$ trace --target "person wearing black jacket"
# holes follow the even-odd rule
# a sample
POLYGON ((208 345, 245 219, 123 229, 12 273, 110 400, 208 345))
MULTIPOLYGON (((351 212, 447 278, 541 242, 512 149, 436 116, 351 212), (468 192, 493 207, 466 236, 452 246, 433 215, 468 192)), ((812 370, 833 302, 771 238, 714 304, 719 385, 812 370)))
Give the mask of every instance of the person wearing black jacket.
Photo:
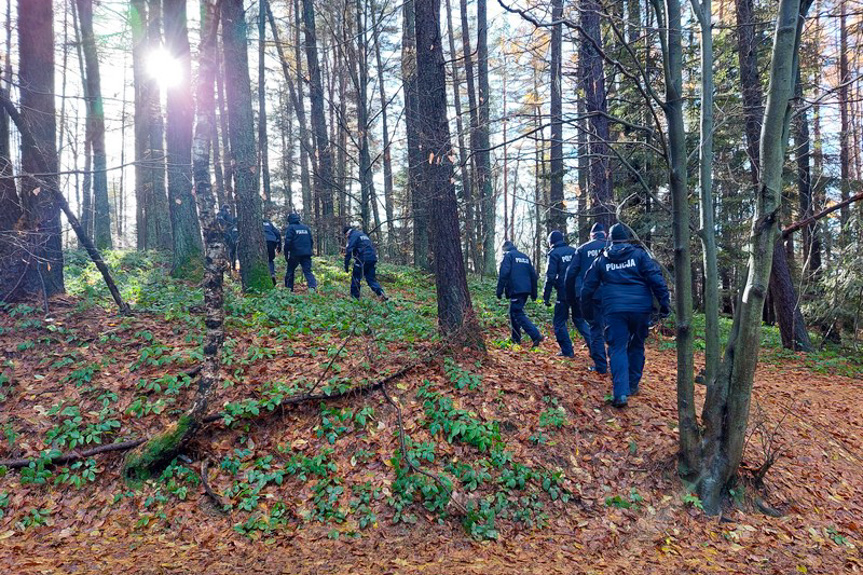
POLYGON ((581 245, 576 249, 569 267, 567 269, 565 279, 567 298, 572 314, 574 324, 588 346, 593 365, 589 369, 601 374, 607 373, 608 366, 604 334, 604 327, 601 297, 601 288, 593 294, 592 301, 580 302, 580 294, 587 271, 606 246, 606 234, 604 226, 600 223, 595 223, 591 229, 591 240, 581 245))
POLYGON ((525 313, 524 308, 529 295, 535 302, 537 298, 537 274, 528 256, 517 250, 511 241, 505 241, 502 248, 504 253, 500 268, 496 294, 498 300, 505 294, 510 301, 509 310, 512 341, 517 344, 521 343, 521 335, 522 329, 530 337, 533 343, 533 347, 537 347, 544 338, 525 313))
POLYGON ((630 234, 622 224, 615 224, 611 229, 612 246, 604 250, 594 262, 586 275, 581 295, 582 302, 590 301, 597 290, 602 285, 602 301, 613 382, 613 407, 626 407, 628 397, 638 394, 645 360, 644 345, 653 308, 654 297, 658 300, 660 314, 665 317, 670 313, 668 288, 658 265, 641 246, 630 243, 630 234))
POLYGON ((293 213, 288 216, 288 224, 284 234, 284 254, 287 266, 284 282, 285 287, 292 291, 294 287, 295 269, 300 266, 305 277, 309 291, 314 292, 317 286, 317 282, 312 270, 313 236, 310 228, 301 222, 299 214, 293 213))
POLYGON ((269 219, 263 219, 263 229, 267 246, 268 262, 268 267, 274 287, 276 284, 275 259, 276 253, 281 251, 281 235, 277 227, 269 219))
POLYGON ((345 226, 344 231, 347 241, 344 264, 345 273, 349 270, 350 264, 353 259, 353 268, 350 291, 351 295, 356 299, 360 299, 360 289, 363 276, 371 289, 382 301, 387 299, 381 286, 376 279, 376 270, 377 256, 371 240, 364 231, 357 230, 349 226, 345 226))
POLYGON ((236 263, 238 236, 238 231, 236 225, 236 219, 232 214, 230 208, 227 204, 222 204, 217 215, 217 220, 222 231, 227 250, 227 254, 231 269, 233 271, 236 263))
POLYGON ((575 249, 568 245, 562 232, 555 230, 548 236, 548 242, 551 249, 548 254, 548 263, 543 297, 544 305, 550 306, 550 298, 553 287, 556 291, 556 299, 554 307, 553 324, 554 333, 561 350, 558 356, 569 357, 574 357, 573 345, 568 331, 567 324, 569 313, 569 306, 567 302, 565 283, 565 274, 573 257, 575 249))

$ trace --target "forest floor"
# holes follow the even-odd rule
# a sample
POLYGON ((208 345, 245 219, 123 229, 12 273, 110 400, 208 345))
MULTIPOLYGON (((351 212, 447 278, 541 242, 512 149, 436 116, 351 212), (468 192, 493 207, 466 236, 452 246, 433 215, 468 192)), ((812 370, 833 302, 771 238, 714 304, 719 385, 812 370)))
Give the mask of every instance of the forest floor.
MULTIPOLYGON (((114 254, 110 260, 137 314, 125 319, 112 312, 94 271, 79 260, 70 262, 69 296, 52 300, 48 317, 39 306, 18 306, 0 314, 0 458, 38 458, 24 470, 5 470, 0 479, 0 571, 7 573, 626 573, 863 573, 863 403, 859 399, 862 363, 832 354, 804 357, 779 351, 769 329, 757 377, 742 479, 720 518, 706 517, 676 475, 675 357, 672 339, 655 331, 650 338, 642 393, 622 411, 608 405, 609 379, 589 372, 586 349, 578 345, 576 359, 559 359, 552 336, 535 352, 507 345, 506 308, 494 300, 491 282, 472 280, 475 305, 486 328, 487 356, 439 353, 432 279, 405 268, 383 266, 380 275, 391 301, 349 300, 346 277, 328 261, 315 262, 324 287, 317 295, 279 290, 261 297, 242 297, 233 285, 229 292, 224 384, 211 404, 224 418, 204 428, 187 453, 154 480, 132 487, 121 479, 122 453, 108 453, 65 465, 47 465, 48 450, 79 452, 103 444, 149 436, 175 420, 189 404, 195 381, 181 373, 200 362, 200 291, 166 279, 164 268, 149 256, 114 254), (282 399, 314 389, 330 394, 374 382, 409 364, 417 367, 384 388, 401 410, 408 458, 442 482, 409 470, 402 459, 397 411, 379 388, 331 400, 280 407, 282 399), (771 452, 777 457, 761 486, 750 478, 771 452), (206 495, 202 475, 216 496, 206 495)), ((550 334, 548 310, 531 304, 529 313, 550 334)))

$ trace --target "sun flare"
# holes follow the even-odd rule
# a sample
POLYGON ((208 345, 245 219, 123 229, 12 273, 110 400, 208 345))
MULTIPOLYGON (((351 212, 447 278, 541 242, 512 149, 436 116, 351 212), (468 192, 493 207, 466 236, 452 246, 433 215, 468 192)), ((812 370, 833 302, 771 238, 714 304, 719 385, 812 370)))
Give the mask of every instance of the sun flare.
POLYGON ((179 60, 170 54, 170 52, 164 47, 159 47, 149 53, 147 57, 147 71, 150 76, 157 81, 161 88, 170 88, 179 84, 183 79, 183 72, 179 60))

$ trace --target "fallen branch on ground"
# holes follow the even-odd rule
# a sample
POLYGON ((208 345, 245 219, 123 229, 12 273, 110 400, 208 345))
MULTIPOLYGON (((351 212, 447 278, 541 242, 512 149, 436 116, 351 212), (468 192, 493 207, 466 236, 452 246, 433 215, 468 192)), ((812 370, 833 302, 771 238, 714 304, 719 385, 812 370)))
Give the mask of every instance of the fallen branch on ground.
MULTIPOLYGON (((280 407, 285 407, 309 402, 333 400, 349 396, 363 394, 380 389, 388 383, 401 378, 413 370, 437 357, 439 351, 437 347, 432 352, 414 362, 403 367, 382 379, 332 394, 318 393, 305 394, 287 397, 281 402, 280 407)), ((57 455, 44 463, 54 465, 63 464, 85 459, 92 456, 105 453, 127 451, 135 448, 146 442, 150 438, 139 438, 116 443, 102 445, 86 451, 75 451, 57 455)), ((29 466, 31 462, 36 463, 40 458, 19 458, 15 459, 0 460, 0 465, 12 469, 17 469, 29 466)), ((212 423, 218 421, 224 417, 224 413, 220 412, 206 416, 202 419, 202 423, 212 423)), ((194 374, 200 371, 200 366, 189 371, 197 370, 194 374)), ((266 411, 262 414, 272 413, 266 411)))

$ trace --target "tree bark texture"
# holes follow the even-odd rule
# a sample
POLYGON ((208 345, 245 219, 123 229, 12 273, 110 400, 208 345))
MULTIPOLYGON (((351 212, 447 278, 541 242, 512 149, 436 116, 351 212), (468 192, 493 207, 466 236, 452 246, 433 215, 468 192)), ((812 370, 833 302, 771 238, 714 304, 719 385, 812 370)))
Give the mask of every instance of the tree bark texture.
POLYGON ((167 122, 166 137, 168 192, 169 204, 173 235, 173 255, 172 276, 183 278, 201 278, 202 247, 201 231, 192 190, 193 185, 192 178, 191 153, 194 116, 194 104, 192 94, 191 58, 187 24, 186 0, 163 0, 163 13, 166 50, 179 63, 182 78, 167 89, 167 122))
POLYGON ((388 113, 389 103, 386 93, 384 75, 384 68, 381 53, 380 28, 382 16, 382 12, 372 26, 377 74, 378 86, 381 110, 382 143, 384 194, 385 212, 387 224, 387 252, 392 254, 395 248, 396 240, 395 234, 392 157, 388 120, 388 113))
POLYGON ((318 199, 321 203, 321 220, 318 224, 322 250, 326 254, 333 254, 336 249, 336 237, 333 205, 335 182, 333 178, 332 152, 328 135, 324 107, 324 92, 318 55, 315 16, 314 0, 302 0, 305 41, 305 48, 310 88, 311 112, 311 122, 314 135, 315 153, 314 189, 318 199))
MULTIPOLYGON (((22 121, 33 136, 33 140, 21 145, 21 167, 24 174, 40 174, 52 189, 57 189, 57 165, 54 83, 54 49, 53 6, 51 0, 18 0, 18 13, 20 103, 22 111, 22 121)), ((21 229, 26 231, 28 261, 23 281, 19 287, 24 294, 50 296, 64 292, 60 206, 54 195, 48 191, 41 193, 44 185, 38 178, 24 177, 21 183, 22 220, 21 229)))
POLYGON ((264 197, 266 204, 264 208, 268 209, 272 206, 271 185, 268 150, 268 131, 267 126, 265 60, 266 55, 265 44, 267 11, 269 7, 269 0, 259 0, 258 27, 258 146, 260 158, 261 180, 263 188, 264 197))
POLYGON ((476 156, 476 173, 483 225, 482 236, 483 241, 484 273, 493 276, 497 273, 497 256, 495 248, 496 198, 492 181, 490 142, 490 105, 487 14, 487 0, 477 0, 477 82, 478 86, 477 100, 478 110, 476 148, 472 151, 476 156))
POLYGON ((610 136, 606 85, 601 54, 602 40, 600 17, 601 6, 598 0, 585 0, 580 10, 582 37, 580 57, 583 61, 581 65, 582 83, 584 88, 586 113, 588 117, 589 193, 591 214, 595 222, 603 223, 607 229, 614 223, 616 210, 614 204, 612 176, 609 159, 611 154, 609 147, 610 136))
POLYGON ((778 218, 781 206, 782 174, 791 117, 800 36, 810 0, 781 0, 774 38, 770 70, 770 79, 759 147, 760 166, 757 192, 749 245, 748 276, 715 385, 708 387, 703 414, 704 434, 699 491, 706 510, 718 514, 722 495, 738 469, 745 444, 753 381, 760 347, 762 309, 768 288, 778 232, 778 218))
POLYGON ((444 334, 457 337, 459 341, 472 347, 483 347, 482 335, 472 308, 461 246, 457 199, 455 191, 453 159, 447 114, 446 76, 439 22, 440 12, 440 0, 415 0, 415 11, 417 59, 418 110, 422 111, 421 117, 415 118, 420 146, 428 155, 428 160, 422 164, 417 192, 423 195, 427 202, 431 222, 439 325, 444 334))
POLYGON ((255 143, 255 132, 247 48, 247 27, 244 15, 242 0, 223 0, 221 4, 222 38, 225 66, 225 88, 228 113, 231 155, 234 168, 235 189, 238 236, 238 256, 240 263, 243 288, 247 291, 264 291, 270 289, 272 284, 266 261, 266 252, 262 226, 262 210, 258 184, 258 164, 255 143))
POLYGON ((86 92, 87 110, 87 138, 90 142, 93 156, 92 164, 93 172, 92 178, 94 209, 93 227, 95 245, 101 250, 112 248, 111 223, 109 208, 107 173, 107 160, 105 142, 105 128, 104 105, 101 88, 100 68, 93 27, 93 0, 76 0, 81 36, 81 43, 86 70, 85 80, 87 88, 86 92))
POLYGON ((552 20, 554 24, 551 31, 551 93, 550 97, 551 125, 550 159, 551 169, 549 219, 549 231, 558 230, 566 234, 566 215, 564 203, 564 186, 563 181, 565 173, 563 159, 563 126, 562 103, 562 32, 563 0, 552 0, 552 20))

